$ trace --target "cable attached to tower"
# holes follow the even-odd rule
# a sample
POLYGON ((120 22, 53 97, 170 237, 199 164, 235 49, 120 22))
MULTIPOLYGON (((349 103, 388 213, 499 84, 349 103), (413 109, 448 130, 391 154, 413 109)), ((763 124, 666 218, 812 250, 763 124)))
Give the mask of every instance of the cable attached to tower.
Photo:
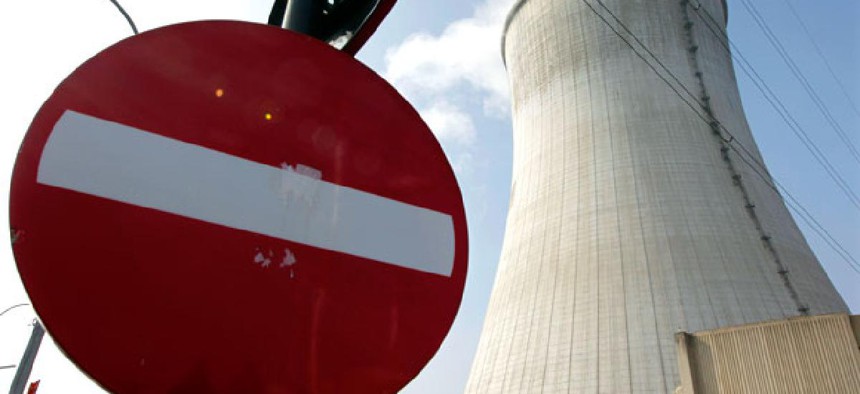
MULTIPOLYGON (((776 192, 785 194, 797 207, 787 204, 787 206, 800 216, 803 221, 808 225, 856 272, 860 275, 860 263, 827 231, 789 191, 771 176, 767 172, 765 165, 758 160, 755 155, 738 140, 722 123, 717 121, 717 126, 728 135, 728 139, 721 136, 722 140, 726 142, 730 149, 737 153, 739 157, 745 163, 761 178, 765 185, 776 192)), ((704 123, 710 126, 711 121, 704 115, 689 101, 683 95, 680 90, 669 81, 643 54, 636 50, 633 44, 626 38, 587 0, 581 0, 604 24, 612 30, 614 34, 626 44, 676 95, 704 123)), ((656 60, 656 56, 625 26, 626 32, 632 37, 656 60)), ((680 84, 685 92, 699 104, 698 100, 684 85, 680 84)), ((675 80, 680 80, 663 64, 664 71, 675 80)), ((624 25, 611 11, 607 10, 620 25, 624 25)), ((597 1, 602 4, 602 0, 597 1)))

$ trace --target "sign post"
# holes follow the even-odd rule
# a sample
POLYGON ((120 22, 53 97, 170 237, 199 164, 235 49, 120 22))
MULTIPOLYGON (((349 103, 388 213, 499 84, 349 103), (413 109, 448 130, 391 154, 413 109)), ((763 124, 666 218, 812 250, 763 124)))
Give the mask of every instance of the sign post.
POLYGON ((22 394, 30 376, 35 358, 40 347, 45 331, 38 320, 34 320, 32 333, 24 353, 21 360, 10 388, 10 394, 22 394))

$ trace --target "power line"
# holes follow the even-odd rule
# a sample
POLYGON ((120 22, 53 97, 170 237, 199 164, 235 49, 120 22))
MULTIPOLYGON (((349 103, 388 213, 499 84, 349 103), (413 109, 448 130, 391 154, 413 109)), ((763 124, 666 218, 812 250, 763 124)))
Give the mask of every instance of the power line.
POLYGON ((792 202, 786 205, 791 209, 837 253, 841 257, 845 260, 854 271, 860 274, 860 264, 814 217, 808 211, 805 207, 790 194, 786 188, 773 178, 762 172, 755 166, 742 154, 733 145, 729 144, 730 148, 737 153, 739 158, 745 163, 764 181, 765 185, 778 193, 783 192, 792 202))
POLYGON ((741 69, 790 129, 827 173, 854 206, 860 209, 860 199, 836 168, 831 164, 826 155, 822 152, 795 118, 747 59, 726 33, 719 28, 719 24, 711 14, 699 5, 693 8, 706 27, 717 39, 731 57, 736 60, 741 69), (702 17, 703 11, 708 20, 702 17))
MULTIPOLYGON (((766 174, 766 167, 760 162, 738 141, 738 145, 745 152, 747 157, 734 146, 729 144, 730 148, 737 153, 739 158, 743 161, 764 181, 765 185, 777 192, 786 195, 789 199, 787 207, 793 211, 847 263, 851 269, 860 274, 860 264, 814 217, 791 193, 774 178, 766 174), (748 159, 752 159, 756 166, 752 165, 748 159), (764 169, 764 173, 759 169, 764 169)), ((779 100, 777 96, 771 91, 764 81, 741 53, 734 45, 725 33, 717 34, 706 21, 705 24, 727 51, 734 58, 731 51, 722 40, 721 37, 728 41, 741 57, 744 63, 748 66, 769 92, 773 95, 774 99, 779 100)), ((701 18, 700 9, 704 11, 710 21, 716 25, 721 32, 719 25, 710 13, 699 5, 693 8, 701 18)), ((764 95, 762 88, 743 66, 744 71, 764 95)), ((800 126, 786 110, 786 114, 799 128, 800 126)), ((780 100, 780 106, 785 109, 780 100)), ((783 116, 787 124, 791 125, 783 116)), ((768 99, 771 105, 775 104, 768 99)), ((781 116, 783 112, 777 111, 781 116)))
MULTIPOLYGON (((775 105, 766 94, 765 97, 777 111, 779 114, 819 163, 831 177, 840 189, 842 189, 852 204, 860 210, 860 199, 853 191, 848 184, 826 157, 814 143, 800 126, 798 122, 793 118, 775 94, 765 84, 765 87, 779 103, 785 113, 776 108, 775 105), (797 130, 792 126, 791 121, 799 128, 797 130), (790 118, 791 122, 785 118, 790 118)), ((665 72, 669 74, 672 78, 697 104, 702 105, 700 101, 644 43, 608 8, 602 0, 596 0, 599 4, 634 40, 643 49, 654 59, 665 72)), ((765 94, 758 82, 750 76, 746 69, 743 69, 763 94, 765 94)), ((625 39, 611 26, 609 27, 633 49, 629 42, 625 39)), ((720 123, 720 127, 734 140, 734 136, 720 123)), ((700 4, 693 8, 698 12, 702 5, 700 4)), ((755 159, 756 163, 764 169, 764 165, 755 159)), ((763 79, 753 70, 760 81, 764 83, 763 79)), ((598 14, 604 22, 608 23, 605 18, 598 14)), ((709 30, 714 34, 714 30, 708 25, 709 30)), ((753 67, 744 59, 744 60, 751 69, 753 67)), ((720 40, 717 40, 724 46, 726 45, 720 40)), ((728 54, 732 55, 730 49, 728 54)), ((648 62, 643 57, 642 60, 648 62)), ((701 118, 705 119, 699 114, 701 118)))
MULTIPOLYGON (((681 95, 681 92, 660 73, 653 64, 646 59, 642 54, 638 52, 628 40, 620 34, 620 32, 613 27, 587 0, 581 0, 584 4, 590 8, 592 12, 596 15, 623 41, 628 45, 639 58, 644 61, 664 83, 671 88, 680 99, 701 119, 707 123, 711 122, 704 116, 700 113, 698 109, 681 95)), ((692 95, 686 87, 682 84, 680 84, 685 91, 689 94, 692 95)), ((667 71, 668 74, 673 77, 674 80, 678 80, 673 73, 667 71)), ((652 57, 656 57, 649 51, 652 57)), ((631 36, 635 37, 636 36, 631 33, 631 36)))
MULTIPOLYGON (((737 153, 739 158, 747 164, 764 182, 770 188, 776 192, 784 194, 791 200, 787 207, 791 209, 837 253, 856 272, 860 275, 860 264, 814 217, 791 193, 774 178, 766 174, 767 170, 763 163, 759 162, 739 141, 738 145, 745 152, 747 157, 730 144, 730 148, 737 153), (748 159, 752 159, 756 166, 752 165, 748 159), (759 170, 763 169, 765 173, 759 170)), ((706 21, 705 24, 727 51, 734 58, 731 51, 722 40, 721 36, 732 45, 742 59, 766 88, 773 94, 774 99, 779 100, 777 96, 771 92, 764 81, 735 46, 724 32, 719 36, 706 21)), ((710 21, 716 25, 721 32, 719 25, 710 13, 699 5, 693 8, 701 18, 700 9, 704 11, 710 21)), ((762 92, 765 93, 747 70, 742 67, 744 71, 762 92)), ((791 115, 786 111, 787 116, 800 127, 791 115)), ((780 100, 780 106, 785 109, 780 100)))
MULTIPOLYGON (((734 138, 734 135, 719 122, 716 124, 731 137, 727 140, 720 136, 723 141, 762 179, 767 186, 779 194, 780 190, 787 195, 798 208, 794 208, 789 205, 818 235, 822 237, 829 246, 846 261, 854 271, 860 274, 860 265, 854 257, 834 238, 830 234, 789 192, 786 188, 782 187, 773 177, 768 175, 766 168, 744 145, 734 138), (806 214, 800 214, 801 210, 806 214), (815 223, 817 227, 810 224, 815 223)), ((597 16, 652 70, 702 121, 710 126, 712 122, 702 115, 689 101, 684 98, 678 89, 674 86, 658 71, 656 67, 643 56, 613 25, 586 0, 580 0, 597 16)), ((636 37, 636 41, 653 57, 657 57, 636 37)), ((671 71, 659 62, 666 72, 671 75, 674 80, 678 80, 671 71)), ((633 37, 637 36, 624 26, 625 30, 633 37)), ((613 15, 614 19, 623 25, 617 17, 613 15)), ((611 15, 612 12, 604 7, 611 15)), ((601 0, 596 1, 602 4, 601 0)), ((685 89, 689 95, 689 90, 685 89)))
POLYGON ((747 0, 743 0, 742 3, 747 10, 752 16, 756 23, 764 33, 765 36, 789 68, 793 75, 795 76, 818 109, 843 142, 856 161, 860 162, 860 153, 847 136, 842 128, 835 119, 825 105, 808 80, 796 64, 753 4, 747 0))
MULTIPOLYGON (((638 37, 608 8, 602 0, 596 0, 599 5, 630 35, 634 40, 637 43, 655 60, 662 69, 668 73, 677 84, 680 85, 683 90, 701 106, 701 103, 698 97, 691 92, 669 69, 642 41, 640 41, 638 37)), ((608 26, 608 21, 601 17, 607 24, 608 26)), ((616 34, 620 34, 618 32, 613 29, 616 34)))
MULTIPOLYGON (((698 116, 719 136, 724 153, 732 176, 736 181, 740 183, 740 174, 727 156, 727 151, 735 137, 715 116, 705 96, 707 95, 701 72, 696 65, 697 77, 701 86, 703 96, 702 100, 704 103, 698 101, 688 89, 684 89, 699 105, 708 116, 706 118, 696 111, 698 116), (722 137, 724 132, 731 137, 727 140, 722 137)), ((802 314, 806 314, 809 308, 798 299, 798 294, 788 278, 784 276, 787 271, 775 249, 770 243, 770 237, 764 230, 760 219, 755 213, 750 212, 751 218, 755 226, 761 232, 761 239, 768 244, 768 249, 783 278, 786 288, 802 314)), ((676 81, 680 82, 671 70, 667 68, 627 26, 600 0, 596 0, 601 6, 624 30, 628 32, 643 49, 650 54, 665 71, 676 81)), ((694 42, 693 35, 690 30, 693 25, 688 17, 684 26, 688 31, 689 45, 688 50, 694 55, 698 47, 694 42)), ((753 206, 745 186, 739 183, 740 188, 747 206, 753 206)), ((619 33, 602 17, 600 18, 620 37, 619 33)), ((750 155, 755 160, 755 156, 738 142, 739 146, 750 155)), ((686 102, 688 106, 692 108, 691 104, 685 99, 679 95, 682 100, 686 102)), ((628 41, 624 40, 633 51, 637 52, 628 41)), ((682 6, 686 7, 688 2, 681 2, 682 6)))
MULTIPOLYGON (((833 166, 826 157, 803 130, 794 118, 790 115, 776 95, 765 85, 768 91, 779 103, 785 113, 776 108, 776 104, 771 99, 764 91, 757 81, 750 76, 748 71, 744 68, 744 72, 748 75, 770 103, 814 157, 843 192, 852 204, 860 210, 860 198, 853 191, 850 186, 833 166), (798 127, 796 129, 786 117, 786 116, 798 127)), ((659 59, 605 4, 602 0, 596 0, 600 5, 638 44, 643 49, 655 60, 666 73, 670 75, 677 84, 700 106, 702 105, 698 98, 676 77, 669 68, 662 63, 659 59)), ((632 45, 611 26, 605 18, 598 14, 604 22, 632 48, 632 45)), ((733 138, 730 132, 720 123, 720 128, 733 138)), ((701 7, 701 3, 694 7, 697 12, 701 7)), ((722 40, 718 40, 724 47, 725 45, 722 40)), ((713 29, 708 25, 709 30, 714 33, 713 29)), ((596 12, 590 5, 586 3, 592 10, 596 12)), ((726 48, 730 55, 731 51, 726 48)), ((764 167, 763 163, 758 164, 764 167)), ((643 57, 642 60, 648 62, 643 57)), ((759 78, 763 84, 763 79, 759 78)), ((751 68, 747 61, 747 65, 751 68)))
POLYGON ((124 17, 126 19, 132 30, 135 35, 139 33, 137 28, 131 17, 119 3, 118 0, 110 0, 124 17))
POLYGON ((818 55, 822 60, 831 76, 838 86, 856 115, 860 116, 860 111, 849 94, 844 84, 840 78, 838 78, 827 58, 803 21, 799 14, 789 0, 784 0, 792 14, 796 18, 806 35, 809 39, 818 55))
POLYGON ((1 316, 13 309, 20 307, 31 305, 28 303, 20 303, 11 306, 0 312, 0 316, 1 316))
MULTIPOLYGON (((764 182, 767 186, 776 192, 785 194, 792 202, 786 205, 791 209, 837 253, 856 272, 860 275, 860 265, 856 259, 837 241, 791 193, 774 178, 766 174, 767 170, 763 163, 759 162, 751 152, 739 142, 736 144, 745 152, 747 157, 732 144, 728 144, 731 149, 737 153, 739 158, 747 164, 764 182), (756 166, 752 165, 748 159, 752 159, 756 166), (764 169, 764 173, 759 169, 764 169)), ((719 25, 710 13, 699 5, 693 8, 698 13, 699 9, 702 9, 711 21, 719 28, 719 25)), ((714 33, 718 40, 726 49, 731 56, 732 52, 714 31, 712 27, 706 22, 705 24, 712 33, 714 33)), ((761 81, 764 85, 764 81, 738 50, 738 53, 743 60, 761 81)), ((721 35, 736 49, 729 39, 726 33, 721 35)), ((748 73, 745 68, 744 70, 754 83, 755 81, 748 73)), ((774 94, 774 99, 779 99, 774 94)), ((761 90, 760 85, 756 85, 761 90)))

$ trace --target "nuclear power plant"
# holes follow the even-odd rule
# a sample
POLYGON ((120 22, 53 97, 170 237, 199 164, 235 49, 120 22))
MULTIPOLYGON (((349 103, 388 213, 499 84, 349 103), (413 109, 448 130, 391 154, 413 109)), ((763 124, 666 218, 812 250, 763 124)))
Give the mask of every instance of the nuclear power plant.
POLYGON ((502 49, 512 93, 514 159, 509 214, 499 266, 466 393, 560 392, 581 393, 673 393, 680 384, 676 333, 701 331, 797 317, 849 311, 806 242, 772 182, 745 119, 726 39, 727 6, 724 0, 518 0, 510 12, 504 30, 502 49))

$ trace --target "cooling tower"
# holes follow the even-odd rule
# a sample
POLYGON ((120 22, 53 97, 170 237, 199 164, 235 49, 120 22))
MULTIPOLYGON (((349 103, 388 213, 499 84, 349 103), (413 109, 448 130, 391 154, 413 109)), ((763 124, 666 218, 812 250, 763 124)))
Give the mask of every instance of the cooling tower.
POLYGON ((847 312, 847 308, 810 249, 778 193, 769 184, 767 171, 754 165, 762 160, 745 119, 729 54, 720 36, 725 33, 726 5, 721 0, 519 0, 511 11, 505 29, 503 52, 512 90, 514 159, 509 211, 503 249, 480 341, 466 391, 470 393, 524 392, 635 393, 671 392, 679 385, 673 334, 802 315, 847 312), (641 48, 640 41, 659 61, 641 48))

